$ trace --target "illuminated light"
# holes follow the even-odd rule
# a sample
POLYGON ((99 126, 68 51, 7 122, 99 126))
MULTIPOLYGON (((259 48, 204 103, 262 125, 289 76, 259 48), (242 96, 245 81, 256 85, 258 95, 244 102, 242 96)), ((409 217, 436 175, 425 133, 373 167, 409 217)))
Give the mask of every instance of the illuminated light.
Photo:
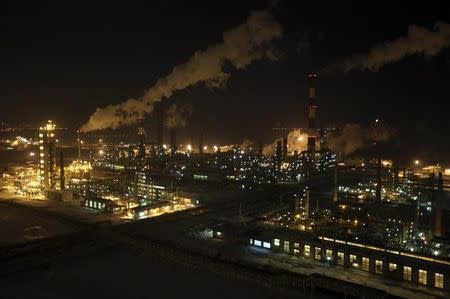
POLYGON ((100 156, 104 155, 104 151, 100 149, 98 152, 98 153, 100 156))
POLYGON ((415 160, 414 163, 415 165, 419 165, 420 164, 420 160, 415 160))
POLYGON ((203 145, 203 150, 207 150, 208 148, 209 147, 205 145, 204 147, 203 145))
POLYGON ((271 244, 267 242, 263 242, 263 247, 266 248, 270 249, 271 248, 271 244))
POLYGON ((186 147, 187 152, 188 151, 192 151, 192 145, 188 144, 186 147))
POLYGON ((35 155, 35 153, 34 152, 30 152, 29 155, 29 156, 34 157, 35 155))

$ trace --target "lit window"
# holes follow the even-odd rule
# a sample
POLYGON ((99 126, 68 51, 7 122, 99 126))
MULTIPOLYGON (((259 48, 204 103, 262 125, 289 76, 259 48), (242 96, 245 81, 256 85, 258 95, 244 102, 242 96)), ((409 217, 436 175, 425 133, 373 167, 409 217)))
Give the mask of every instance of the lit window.
POLYGON ((345 256, 343 252, 338 252, 337 255, 337 261, 338 265, 344 265, 344 258, 345 256))
POLYGON ((362 270, 367 271, 369 271, 369 267, 370 259, 366 257, 362 257, 362 265, 361 263, 362 270))
POLYGON ((328 260, 332 260, 333 255, 333 251, 331 250, 326 250, 326 259, 328 260))
POLYGON ((295 255, 297 255, 301 252, 297 249, 293 249, 295 250, 293 251, 295 255))
POLYGON ((254 245, 259 246, 261 246, 261 241, 259 240, 254 240, 254 245))
POLYGON ((274 246, 280 246, 280 240, 278 239, 274 239, 274 246))
POLYGON ((290 250, 289 241, 284 241, 283 245, 284 243, 283 249, 285 252, 289 252, 290 250))
POLYGON ((310 255, 310 247, 309 245, 305 245, 304 248, 304 255, 305 257, 309 257, 310 255))
POLYGON ((300 244, 298 243, 294 243, 294 248, 299 248, 300 244))
POLYGON ((444 276, 443 274, 435 273, 435 287, 437 288, 441 288, 441 290, 444 286, 444 276))
POLYGON ((392 272, 397 270, 397 264, 393 263, 389 263, 389 271, 392 272))
POLYGON ((412 270, 411 267, 408 267, 404 266, 403 269, 403 279, 409 281, 411 281, 411 274, 412 270))
POLYGON ((427 285, 427 271, 425 270, 419 270, 419 284, 426 285, 427 285))
POLYGON ((315 250, 315 259, 317 260, 321 260, 321 248, 316 247, 315 250))
POLYGON ((359 265, 358 264, 356 261, 357 259, 356 255, 354 255, 350 254, 349 259, 350 263, 353 267, 358 268, 359 265))
POLYGON ((269 248, 270 249, 271 248, 271 244, 268 242, 263 242, 263 247, 265 248, 269 248))
POLYGON ((375 263, 375 272, 378 274, 382 274, 383 272, 383 261, 379 260, 376 260, 375 263))
POLYGON ((249 241, 250 244, 253 244, 253 240, 251 238, 249 241))

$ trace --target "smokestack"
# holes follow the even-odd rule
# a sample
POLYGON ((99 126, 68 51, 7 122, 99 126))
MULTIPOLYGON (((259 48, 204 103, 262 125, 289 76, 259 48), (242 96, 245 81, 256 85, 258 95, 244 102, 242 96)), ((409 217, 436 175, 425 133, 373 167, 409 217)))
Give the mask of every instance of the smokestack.
POLYGON ((282 152, 282 147, 281 140, 277 140, 276 147, 276 159, 277 167, 279 168, 281 166, 282 152))
POLYGON ((308 117, 308 141, 307 145, 308 153, 314 157, 315 151, 316 136, 317 132, 316 127, 316 112, 317 108, 316 99, 316 94, 315 81, 318 77, 318 75, 314 73, 308 74, 309 88, 309 94, 308 117))
POLYGON ((156 145, 161 149, 163 146, 164 138, 163 133, 164 135, 164 114, 163 103, 161 102, 156 102, 154 105, 155 116, 156 128, 155 127, 156 133, 156 145))
POLYGON ((65 175, 64 164, 64 160, 63 151, 60 151, 60 188, 61 190, 65 190, 65 175))
POLYGON ((285 159, 286 159, 286 158, 288 154, 288 138, 289 137, 285 136, 283 138, 283 149, 282 158, 285 159))
POLYGON ((334 164, 333 179, 333 183, 332 200, 333 202, 337 202, 338 200, 338 166, 337 159, 334 164))
POLYGON ((382 163, 381 162, 381 158, 378 158, 377 165, 377 178, 376 195, 376 200, 377 202, 381 202, 382 181, 381 178, 381 167, 382 163))
POLYGON ((261 156, 262 156, 263 152, 263 142, 260 140, 258 143, 258 155, 261 156))
POLYGON ((145 157, 145 145, 144 141, 145 135, 145 131, 143 127, 139 127, 138 130, 139 147, 138 148, 138 157, 141 158, 145 157))
POLYGON ((433 236, 436 238, 443 238, 443 218, 444 214, 442 204, 440 201, 441 197, 441 192, 439 192, 443 190, 443 183, 442 174, 440 171, 439 176, 437 193, 435 187, 435 173, 432 173, 430 180, 431 193, 432 199, 431 197, 432 205, 432 226, 433 236))
POLYGON ((78 130, 77 133, 77 139, 78 155, 78 160, 81 161, 81 145, 80 130, 78 130))
POLYGON ((310 191, 308 186, 306 187, 305 188, 305 202, 304 200, 305 208, 305 218, 309 218, 310 204, 310 191))
POLYGON ((172 127, 171 129, 170 127, 170 145, 171 153, 172 155, 176 154, 177 149, 176 132, 176 128, 172 127))
POLYGON ((199 154, 203 154, 203 134, 200 134, 199 143, 199 154))

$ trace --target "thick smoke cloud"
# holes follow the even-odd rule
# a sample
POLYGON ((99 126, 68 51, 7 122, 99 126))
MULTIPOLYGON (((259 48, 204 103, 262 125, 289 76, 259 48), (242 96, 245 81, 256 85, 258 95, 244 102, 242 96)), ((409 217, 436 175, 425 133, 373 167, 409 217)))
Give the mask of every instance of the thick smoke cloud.
MULTIPOLYGON (((307 139, 308 135, 307 134, 302 132, 298 129, 295 129, 288 133, 287 141, 288 143, 288 152, 291 153, 295 151, 299 153, 304 152, 307 148, 307 139)), ((276 150, 277 139, 273 143, 268 145, 264 146, 263 151, 263 155, 267 156, 274 155, 276 150)))
POLYGON ((442 22, 437 22, 434 27, 435 31, 431 31, 426 28, 411 24, 408 28, 408 35, 403 37, 374 46, 367 54, 361 55, 356 55, 343 63, 339 63, 331 66, 324 70, 324 73, 331 72, 338 72, 343 71, 347 72, 355 69, 360 70, 377 71, 387 64, 395 62, 400 60, 407 56, 421 54, 430 57, 437 55, 443 50, 450 46, 450 24, 442 22))
POLYGON ((337 136, 331 136, 328 141, 331 150, 337 153, 341 153, 345 155, 349 155, 353 153, 358 150, 360 150, 376 143, 383 143, 389 141, 394 134, 394 130, 388 126, 384 124, 378 123, 372 125, 366 129, 362 128, 360 125, 351 123, 345 125, 343 129, 341 134, 337 136))
POLYGON ((189 119, 192 113, 192 105, 190 104, 177 104, 173 103, 175 104, 170 105, 166 112, 166 127, 169 128, 182 128, 186 126, 189 119))
POLYGON ((268 11, 256 11, 251 13, 246 22, 230 30, 223 33, 223 42, 210 46, 205 50, 199 50, 185 63, 174 67, 171 73, 165 77, 159 79, 154 86, 147 91, 141 99, 130 99, 119 105, 112 105, 102 108, 98 108, 85 125, 80 129, 87 131, 110 128, 116 128, 120 126, 134 123, 148 113, 153 112, 153 103, 169 98, 175 92, 200 83, 212 88, 224 87, 231 74, 224 72, 224 66, 227 61, 237 69, 244 69, 253 62, 264 58, 277 59, 270 46, 273 40, 281 37, 282 31, 281 26, 268 11))
POLYGON ((331 150, 337 153, 343 153, 344 155, 348 155, 358 150, 363 148, 365 145, 365 135, 360 125, 356 124, 346 124, 343 129, 341 134, 338 136, 332 136, 329 140, 329 145, 331 150))

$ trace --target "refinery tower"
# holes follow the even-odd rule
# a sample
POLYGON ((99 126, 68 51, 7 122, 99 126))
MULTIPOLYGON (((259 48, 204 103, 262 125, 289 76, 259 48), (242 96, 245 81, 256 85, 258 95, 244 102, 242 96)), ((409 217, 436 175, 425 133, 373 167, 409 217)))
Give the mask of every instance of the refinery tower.
POLYGON ((48 120, 45 126, 41 127, 40 126, 39 135, 40 163, 40 177, 41 187, 45 190, 51 190, 55 188, 56 168, 56 153, 55 136, 54 132, 55 130, 55 126, 51 120, 48 120))

